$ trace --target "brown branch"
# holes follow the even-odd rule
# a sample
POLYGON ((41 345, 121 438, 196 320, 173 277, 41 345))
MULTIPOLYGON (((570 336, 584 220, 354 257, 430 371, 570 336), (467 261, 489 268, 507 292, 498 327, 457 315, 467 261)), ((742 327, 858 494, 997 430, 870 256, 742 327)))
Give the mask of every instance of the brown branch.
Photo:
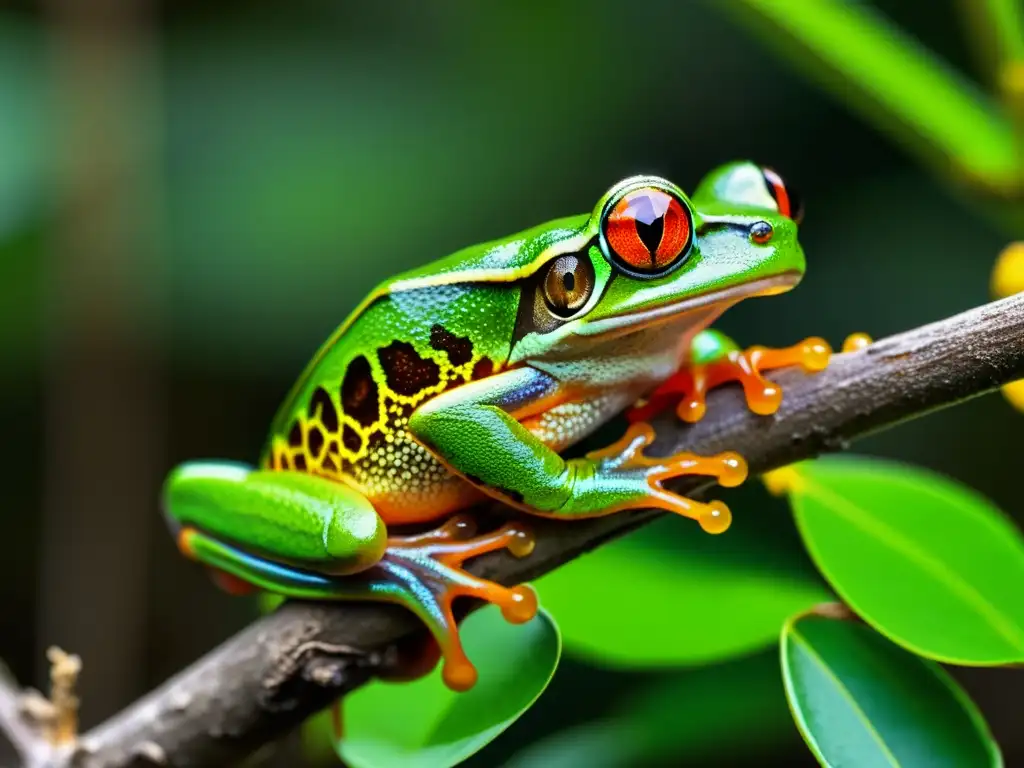
MULTIPOLYGON (((388 605, 289 603, 273 614, 262 618, 139 701, 85 735, 79 743, 76 766, 124 767, 140 756, 162 759, 173 766, 224 765, 275 739, 395 661, 395 642, 420 629, 410 613, 388 605)), ((691 450, 703 454, 731 449, 742 453, 757 474, 823 452, 843 449, 852 439, 991 390, 1024 375, 1024 293, 881 341, 861 351, 837 356, 827 371, 810 376, 790 369, 775 377, 785 390, 784 405, 773 418, 750 415, 737 388, 727 388, 711 393, 706 419, 687 428, 666 417, 656 423, 661 451, 691 450)), ((646 511, 571 523, 537 520, 538 543, 533 555, 520 561, 504 553, 491 553, 472 562, 471 571, 507 584, 533 579, 610 539, 654 519, 658 513, 646 511)), ((707 486, 690 480, 678 483, 677 490, 700 494, 707 486)))

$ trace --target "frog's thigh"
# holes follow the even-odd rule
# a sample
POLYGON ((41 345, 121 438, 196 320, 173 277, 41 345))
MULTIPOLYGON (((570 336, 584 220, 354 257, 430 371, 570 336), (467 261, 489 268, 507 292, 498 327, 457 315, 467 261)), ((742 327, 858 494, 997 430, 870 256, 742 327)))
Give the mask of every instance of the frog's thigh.
POLYGON ((210 536, 233 543, 271 559, 280 560, 334 573, 349 573, 362 570, 381 559, 386 543, 386 528, 366 497, 341 483, 301 472, 258 470, 237 464, 208 462, 181 465, 168 478, 164 491, 165 512, 178 527, 193 527, 210 536))
POLYGON ((411 433, 451 468, 488 493, 521 506, 544 509, 559 507, 566 499, 566 464, 561 457, 518 421, 545 410, 558 396, 559 385, 555 379, 535 369, 523 367, 471 383, 436 398, 414 412, 409 423, 411 433))

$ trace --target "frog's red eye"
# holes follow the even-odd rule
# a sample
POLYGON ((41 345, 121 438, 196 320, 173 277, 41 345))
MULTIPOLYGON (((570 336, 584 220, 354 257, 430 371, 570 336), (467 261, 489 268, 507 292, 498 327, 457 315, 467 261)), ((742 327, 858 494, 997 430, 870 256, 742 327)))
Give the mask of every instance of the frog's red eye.
POLYGON ((644 186, 627 190, 617 201, 613 198, 604 218, 603 227, 604 239, 615 263, 627 273, 635 276, 650 277, 662 275, 681 264, 690 249, 693 237, 693 221, 689 207, 674 194, 654 186, 644 186))
POLYGON ((793 220, 798 224, 802 222, 804 211, 801 196, 793 189, 787 186, 779 174, 771 168, 764 167, 762 171, 768 191, 776 203, 780 214, 793 220))

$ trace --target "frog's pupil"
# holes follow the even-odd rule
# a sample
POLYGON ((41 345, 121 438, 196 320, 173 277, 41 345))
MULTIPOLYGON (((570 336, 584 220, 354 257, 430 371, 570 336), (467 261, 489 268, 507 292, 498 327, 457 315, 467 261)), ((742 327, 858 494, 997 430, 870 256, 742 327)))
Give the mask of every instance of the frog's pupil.
POLYGON ((655 262, 655 255, 662 238, 664 230, 664 216, 655 214, 649 217, 637 217, 635 221, 638 236, 651 255, 651 260, 652 266, 655 262))
POLYGON ((563 275, 563 285, 566 292, 569 293, 573 291, 575 287, 575 276, 571 273, 568 272, 563 275))
POLYGON ((667 191, 653 187, 642 187, 626 192, 607 213, 604 223, 604 232, 610 257, 628 273, 655 276, 681 262, 692 240, 692 217, 683 201, 667 191))

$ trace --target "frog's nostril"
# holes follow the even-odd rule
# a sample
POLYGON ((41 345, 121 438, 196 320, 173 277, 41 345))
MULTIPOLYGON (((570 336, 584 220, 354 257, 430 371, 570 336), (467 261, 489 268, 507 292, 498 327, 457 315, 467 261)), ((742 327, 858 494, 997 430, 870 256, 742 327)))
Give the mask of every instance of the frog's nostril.
POLYGON ((769 242, 773 235, 773 229, 770 223, 766 221, 759 221, 750 226, 750 236, 752 241, 759 244, 763 244, 769 242))

